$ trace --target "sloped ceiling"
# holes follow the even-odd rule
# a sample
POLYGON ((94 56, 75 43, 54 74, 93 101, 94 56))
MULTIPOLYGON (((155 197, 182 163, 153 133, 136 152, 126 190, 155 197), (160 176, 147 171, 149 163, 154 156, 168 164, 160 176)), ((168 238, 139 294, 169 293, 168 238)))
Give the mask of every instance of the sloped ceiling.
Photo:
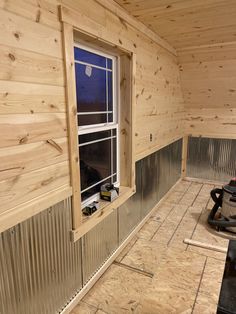
POLYGON ((228 42, 236 41, 236 0, 116 0, 116 2, 129 12, 132 15, 171 44, 176 50, 188 47, 228 42))

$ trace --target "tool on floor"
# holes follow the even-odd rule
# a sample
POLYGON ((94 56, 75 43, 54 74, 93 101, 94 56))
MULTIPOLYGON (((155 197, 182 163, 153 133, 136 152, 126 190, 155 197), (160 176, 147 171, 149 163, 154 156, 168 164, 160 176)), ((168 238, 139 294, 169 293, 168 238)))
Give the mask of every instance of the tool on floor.
POLYGON ((183 243, 184 242, 186 244, 194 246, 199 247, 210 250, 223 253, 227 253, 227 248, 216 246, 210 244, 204 243, 197 241, 189 239, 184 239, 183 243))
POLYGON ((232 178, 230 183, 222 187, 222 189, 216 188, 211 191, 211 196, 215 204, 212 209, 209 215, 208 219, 208 223, 219 231, 223 231, 225 230, 230 231, 236 233, 236 178, 232 178))

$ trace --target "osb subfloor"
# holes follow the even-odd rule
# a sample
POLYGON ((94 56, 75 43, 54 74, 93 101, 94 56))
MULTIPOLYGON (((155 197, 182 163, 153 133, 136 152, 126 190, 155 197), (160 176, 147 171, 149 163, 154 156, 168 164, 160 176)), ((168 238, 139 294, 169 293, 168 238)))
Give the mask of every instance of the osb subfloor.
POLYGON ((149 220, 126 248, 74 310, 70 314, 96 313, 100 314, 107 313, 111 314, 130 313, 140 314, 191 313, 211 314, 216 313, 218 299, 224 268, 225 254, 185 245, 183 239, 188 238, 224 247, 228 246, 228 240, 218 236, 206 224, 207 217, 212 204, 209 193, 214 186, 210 184, 203 184, 187 181, 182 181, 175 188, 174 192, 155 211, 149 220))

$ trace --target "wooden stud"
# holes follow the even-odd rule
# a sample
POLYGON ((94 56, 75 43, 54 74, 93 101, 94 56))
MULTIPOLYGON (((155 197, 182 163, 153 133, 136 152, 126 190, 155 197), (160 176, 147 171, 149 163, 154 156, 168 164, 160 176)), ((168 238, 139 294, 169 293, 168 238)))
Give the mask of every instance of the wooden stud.
POLYGON ((182 147, 182 154, 181 171, 181 178, 185 178, 186 176, 187 159, 188 149, 188 136, 184 136, 183 138, 182 147))

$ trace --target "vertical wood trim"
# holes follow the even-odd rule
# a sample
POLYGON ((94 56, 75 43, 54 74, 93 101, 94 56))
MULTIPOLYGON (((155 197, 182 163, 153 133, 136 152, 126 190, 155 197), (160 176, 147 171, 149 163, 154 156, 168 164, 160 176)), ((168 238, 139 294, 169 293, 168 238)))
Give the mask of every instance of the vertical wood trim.
POLYGON ((182 152, 182 156, 181 173, 181 178, 185 178, 186 176, 186 172, 187 160, 188 144, 188 136, 184 136, 183 139, 182 152))
POLYGON ((75 81, 75 70, 74 57, 73 46, 74 42, 73 35, 73 26, 66 23, 62 23, 63 37, 63 45, 65 65, 66 85, 66 96, 67 110, 68 132, 69 147, 70 165, 70 174, 72 190, 72 209, 73 225, 73 229, 77 229, 81 225, 82 217, 81 206, 80 175, 79 160, 78 139, 77 116, 76 98, 75 81))
POLYGON ((132 53, 131 55, 124 54, 120 56, 120 146, 121 150, 120 159, 120 173, 121 175, 120 182, 122 186, 126 186, 132 188, 133 191, 135 191, 135 152, 134 129, 135 110, 136 102, 135 80, 136 70, 136 55, 132 53))
POLYGON ((135 189, 135 128, 136 104, 136 54, 134 53, 132 53, 132 75, 131 80, 132 78, 132 83, 131 90, 132 88, 131 101, 131 182, 130 182, 132 190, 133 189, 135 189))

